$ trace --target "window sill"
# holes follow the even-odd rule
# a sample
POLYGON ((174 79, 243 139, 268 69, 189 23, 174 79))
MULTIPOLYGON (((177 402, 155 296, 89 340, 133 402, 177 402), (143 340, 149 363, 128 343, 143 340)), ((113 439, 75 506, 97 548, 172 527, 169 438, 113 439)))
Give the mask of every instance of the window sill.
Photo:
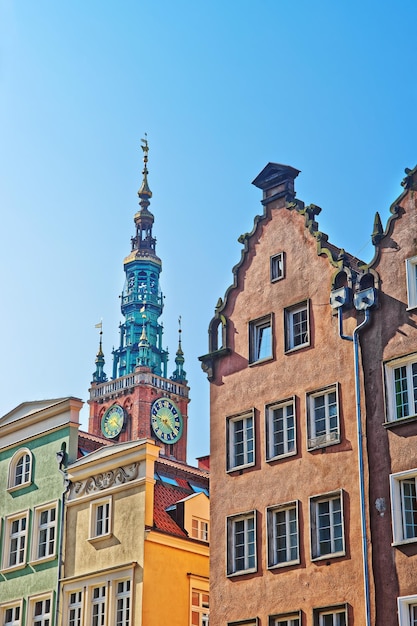
POLYGON ((314 557, 311 558, 312 562, 323 561, 340 557, 342 557, 346 556, 346 552, 344 551, 338 551, 340 552, 330 553, 314 557))
POLYGON ((273 361, 274 359, 273 355, 261 359, 254 361, 250 361, 248 364, 249 367, 251 367, 273 361))
POLYGON ((49 555, 44 557, 34 558, 28 563, 32 566, 38 566, 43 564, 44 563, 52 561, 56 559, 57 555, 54 553, 53 555, 49 555))
POLYGON ((409 303, 406 309, 406 311, 415 311, 417 308, 417 303, 415 304, 411 304, 409 303))
POLYGON ((251 462, 251 463, 239 465, 240 466, 234 466, 227 469, 226 468, 226 473, 229 473, 227 474, 238 472, 242 470, 255 467, 255 462, 251 462))
POLYGON ((257 567, 253 568, 252 568, 244 570, 240 570, 236 572, 228 573, 227 572, 227 577, 229 578, 234 577, 241 576, 249 574, 252 574, 257 572, 257 567))
POLYGON ((24 569, 27 565, 27 563, 25 562, 17 565, 5 567, 3 567, 1 571, 3 574, 7 574, 12 573, 16 571, 24 569))
POLYGON ((410 423, 417 421, 417 415, 412 415, 406 417, 388 421, 383 423, 383 426, 387 429, 388 429, 405 424, 410 423))
POLYGON ((416 544, 417 542, 417 537, 413 537, 415 538, 404 539, 399 541, 396 541, 392 542, 391 546, 394 547, 400 547, 412 544, 416 544))
MULTIPOLYGON (((340 444, 341 440, 338 432, 337 436, 332 439, 326 440, 323 441, 314 445, 312 445, 313 439, 309 439, 307 443, 307 451, 310 452, 314 451, 334 445, 340 444)), ((322 437, 328 437, 330 436, 326 435, 322 437)), ((333 435, 337 435, 334 432, 333 435)), ((318 439, 320 438, 315 438, 318 439)))
POLYGON ((272 571, 277 569, 281 569, 287 567, 295 566, 300 564, 300 558, 295 560, 281 563, 272 565, 268 565, 268 570, 272 571))
POLYGON ((27 482, 17 485, 12 486, 7 488, 7 492, 12 493, 29 486, 32 484, 32 481, 27 481, 27 482))
POLYGON ((307 342, 291 348, 286 348, 285 350, 285 354, 290 354, 299 350, 310 346, 310 342, 307 342))
POLYGON ((99 543, 105 540, 113 537, 113 532, 112 534, 111 532, 106 534, 94 537, 91 537, 87 538, 87 541, 92 544, 95 545, 93 544, 99 543))
POLYGON ((273 463, 278 461, 283 460, 289 457, 296 456, 297 454, 297 450, 293 450, 293 451, 285 453, 275 456, 267 458, 266 457, 266 462, 269 463, 273 463))

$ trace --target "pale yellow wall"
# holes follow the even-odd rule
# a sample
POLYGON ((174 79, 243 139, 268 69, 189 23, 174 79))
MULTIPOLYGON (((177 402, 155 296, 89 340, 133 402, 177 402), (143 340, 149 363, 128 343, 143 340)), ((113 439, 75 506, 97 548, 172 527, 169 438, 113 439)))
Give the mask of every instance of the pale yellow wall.
POLYGON ((145 508, 145 484, 139 485, 134 484, 119 491, 106 490, 99 492, 92 497, 68 506, 67 513, 67 535, 65 567, 65 577, 79 576, 89 572, 100 570, 120 564, 136 561, 143 565, 144 512, 145 508), (90 533, 90 514, 91 504, 111 495, 112 501, 112 536, 98 541, 89 541, 90 533))
POLYGON ((192 535, 192 518, 197 518, 209 522, 209 498, 203 493, 199 493, 185 501, 184 505, 184 527, 191 538, 192 535))
MULTIPOLYGON (((133 623, 137 626, 141 626, 143 586, 144 543, 145 525, 153 523, 154 463, 158 450, 154 445, 137 443, 137 448, 129 447, 94 453, 83 461, 76 462, 70 469, 71 488, 66 510, 66 522, 64 564, 64 578, 62 586, 62 624, 67 623, 68 596, 71 592, 82 588, 84 597, 83 616, 88 622, 91 609, 88 605, 92 587, 113 580, 130 579, 132 583, 131 592, 132 596, 131 607, 133 623), (91 528, 94 504, 111 498, 111 535, 99 539, 91 537, 91 528)), ((109 625, 114 614, 114 600, 109 592, 107 605, 109 625)))
POLYGON ((190 622, 190 600, 191 587, 198 581, 197 588, 202 591, 208 591, 209 564, 209 552, 208 545, 183 539, 172 538, 166 535, 152 531, 145 542, 145 557, 143 599, 143 613, 142 624, 148 626, 160 626, 165 623, 174 626, 187 626, 190 622))

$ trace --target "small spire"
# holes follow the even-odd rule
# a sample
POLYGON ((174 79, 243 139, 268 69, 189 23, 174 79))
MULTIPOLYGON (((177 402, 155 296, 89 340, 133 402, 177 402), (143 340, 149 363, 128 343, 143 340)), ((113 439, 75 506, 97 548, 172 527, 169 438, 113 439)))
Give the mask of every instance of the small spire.
POLYGON ((99 348, 96 357, 95 361, 96 365, 96 369, 93 375, 93 382, 99 383, 107 381, 107 377, 104 371, 104 366, 105 362, 104 355, 102 348, 102 337, 103 333, 102 328, 102 321, 94 326, 100 329, 99 338, 99 348))
POLYGON ((181 316, 179 316, 178 322, 179 326, 178 335, 179 333, 178 348, 176 354, 175 362, 177 366, 172 375, 171 380, 185 384, 187 384, 186 373, 183 367, 185 361, 181 341, 181 335, 182 331, 181 326, 181 316))
POLYGON ((152 193, 149 187, 147 178, 148 172, 147 164, 148 162, 148 156, 149 148, 147 138, 147 133, 145 133, 145 139, 141 139, 142 144, 141 146, 143 153, 143 157, 144 167, 142 171, 143 177, 142 184, 138 192, 138 196, 140 200, 139 203, 142 208, 146 210, 150 203, 150 198, 152 197, 152 193))
POLYGON ((378 212, 376 212, 374 222, 373 232, 372 233, 371 238, 373 245, 378 245, 380 242, 383 236, 383 228, 380 216, 378 212))
POLYGON ((138 344, 138 348, 139 354, 137 362, 138 366, 144 366, 149 367, 149 350, 150 346, 147 335, 146 328, 146 322, 147 320, 144 305, 141 310, 142 318, 142 332, 138 344))

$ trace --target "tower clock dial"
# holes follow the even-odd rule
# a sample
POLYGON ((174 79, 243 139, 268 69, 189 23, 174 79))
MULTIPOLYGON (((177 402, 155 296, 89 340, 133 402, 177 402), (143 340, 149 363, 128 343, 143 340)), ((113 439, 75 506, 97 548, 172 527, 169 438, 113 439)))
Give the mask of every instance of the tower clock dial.
POLYGON ((176 442, 181 438, 183 430, 183 419, 180 411, 178 407, 173 401, 168 398, 159 398, 153 402, 151 409, 151 425, 156 437, 166 444, 171 444, 176 442))
POLYGON ((102 418, 101 423, 101 429, 104 436, 108 438, 114 438, 118 436, 122 430, 124 424, 125 418, 125 413, 123 408, 119 404, 114 404, 106 410, 102 418))

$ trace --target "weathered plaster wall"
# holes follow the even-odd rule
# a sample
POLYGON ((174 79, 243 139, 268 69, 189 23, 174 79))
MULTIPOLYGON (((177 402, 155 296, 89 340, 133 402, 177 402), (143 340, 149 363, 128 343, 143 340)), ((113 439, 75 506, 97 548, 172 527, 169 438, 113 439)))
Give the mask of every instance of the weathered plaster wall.
POLYGON ((370 507, 377 610, 377 623, 386 626, 397 625, 396 606, 397 597, 416 593, 415 583, 417 572, 416 562, 417 550, 416 544, 405 547, 392 547, 391 504, 389 482, 389 474, 417 467, 416 445, 417 441, 417 421, 397 424, 387 429, 384 425, 387 420, 386 413, 384 375, 383 365, 385 361, 417 352, 417 309, 407 311, 406 259, 417 255, 417 201, 416 192, 410 191, 400 202, 401 209, 397 218, 392 220, 387 235, 379 242, 377 259, 372 266, 379 273, 381 286, 378 309, 372 313, 372 324, 364 333, 361 341, 367 397, 367 437, 371 477, 369 500, 370 507), (377 511, 376 500, 385 502, 386 511, 377 511))
MULTIPOLYGON (((249 252, 238 273, 238 287, 229 293, 224 313, 230 322, 229 343, 233 353, 217 361, 215 379, 211 385, 211 450, 212 536, 217 537, 211 548, 211 625, 219 626, 227 621, 259 616, 261 626, 267 626, 267 615, 301 609, 305 612, 305 624, 312 624, 312 607, 328 606, 330 597, 334 604, 348 602, 351 607, 348 624, 364 624, 363 582, 361 544, 354 374, 352 344, 339 338, 337 318, 332 313, 329 303, 331 280, 335 270, 325 255, 317 256, 317 240, 306 230, 304 216, 284 208, 273 208, 269 219, 260 223, 249 244, 249 252), (309 497, 337 490, 344 489, 346 556, 310 562, 309 497), (266 506, 300 500, 300 525, 301 565, 268 571, 266 563, 266 506), (337 382, 339 387, 342 442, 313 452, 307 452, 306 393, 337 382), (226 516, 257 509, 258 533, 258 570, 256 574, 226 578, 226 516), (297 455, 271 463, 265 462, 265 404, 289 398, 296 395, 297 425, 297 455), (256 435, 256 465, 240 472, 226 473, 226 417, 246 410, 255 407, 256 435), (286 354, 284 344, 284 307, 310 299, 311 346, 286 354), (274 360, 248 367, 248 321, 273 312, 274 360), (286 256, 286 277, 275 283, 270 282, 270 256, 283 251, 286 256)), ((347 316, 344 331, 349 335, 356 324, 356 320, 347 316)))

